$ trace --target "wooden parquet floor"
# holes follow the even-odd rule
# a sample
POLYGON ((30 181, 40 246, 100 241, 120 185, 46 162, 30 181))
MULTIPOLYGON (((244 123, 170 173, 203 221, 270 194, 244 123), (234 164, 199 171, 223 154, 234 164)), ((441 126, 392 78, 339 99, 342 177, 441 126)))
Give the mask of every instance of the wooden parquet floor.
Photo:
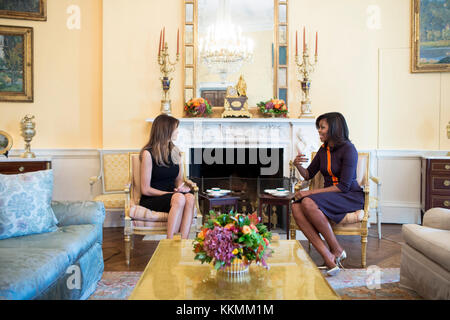
MULTIPOLYGON (((103 254, 105 267, 104 271, 143 271, 151 257, 158 244, 158 241, 142 241, 143 236, 134 236, 134 247, 131 254, 130 266, 126 266, 125 259, 123 236, 123 228, 104 228, 103 237, 103 254)), ((369 235, 367 247, 367 266, 374 265, 383 268, 399 268, 400 264, 401 242, 402 242, 401 229, 402 225, 394 224, 382 224, 382 239, 378 240, 377 228, 374 224, 369 230, 369 235)), ((361 268, 361 249, 359 236, 338 236, 337 238, 341 245, 347 251, 347 258, 344 263, 345 268, 361 268)), ((310 256, 317 265, 322 265, 324 261, 313 247, 311 247, 310 256)), ((299 241, 307 252, 308 250, 308 241, 299 241)))

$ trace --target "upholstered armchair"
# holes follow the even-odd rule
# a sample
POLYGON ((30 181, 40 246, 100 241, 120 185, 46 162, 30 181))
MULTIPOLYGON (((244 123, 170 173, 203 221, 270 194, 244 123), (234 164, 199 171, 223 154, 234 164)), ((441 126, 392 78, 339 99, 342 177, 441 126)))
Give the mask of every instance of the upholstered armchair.
MULTIPOLYGON (((357 176, 357 182, 363 189, 365 196, 365 202, 364 209, 353 212, 349 212, 339 224, 330 221, 333 230, 336 235, 356 235, 361 237, 361 264, 364 269, 366 266, 366 255, 368 232, 369 209, 370 205, 369 182, 370 154, 368 153, 358 153, 357 176)), ((321 188, 324 186, 324 179, 321 173, 319 171, 312 180, 306 181, 299 181, 294 188, 295 192, 303 189, 309 186, 310 190, 321 188)), ((295 233, 298 228, 293 217, 291 217, 291 224, 290 229, 291 235, 291 239, 295 239, 295 233)), ((316 153, 314 152, 311 157, 312 160, 316 153)), ((309 247, 310 249, 310 243, 308 243, 309 247)))
POLYGON ((89 181, 92 200, 99 201, 103 203, 106 211, 119 211, 123 212, 125 207, 125 196, 124 187, 129 179, 128 152, 100 151, 100 158, 101 166, 99 175, 97 176, 90 177, 89 181), (102 184, 102 194, 93 197, 93 187, 99 180, 102 184))
MULTIPOLYGON (((168 216, 168 212, 161 212, 153 211, 139 205, 141 196, 140 185, 140 161, 138 152, 131 152, 128 154, 129 160, 129 180, 125 188, 125 224, 124 233, 126 262, 128 266, 130 263, 130 256, 133 242, 132 235, 148 235, 165 238, 167 232, 168 216)), ((198 188, 196 184, 187 178, 184 157, 184 153, 182 153, 183 178, 186 185, 194 192, 195 200, 194 215, 190 232, 190 239, 197 231, 197 223, 201 223, 202 220, 198 202, 198 188)))
POLYGON ((402 227, 402 235, 403 241, 401 251, 400 274, 400 286, 414 290, 425 299, 442 300, 450 300, 450 209, 440 208, 431 208, 425 212, 423 219, 423 225, 411 224, 404 224, 402 227))

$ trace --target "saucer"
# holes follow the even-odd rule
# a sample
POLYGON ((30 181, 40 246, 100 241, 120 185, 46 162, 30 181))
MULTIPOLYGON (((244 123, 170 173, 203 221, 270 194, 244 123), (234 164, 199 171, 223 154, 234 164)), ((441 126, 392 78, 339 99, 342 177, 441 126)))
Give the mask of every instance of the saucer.
POLYGON ((286 192, 278 192, 272 193, 273 196, 280 197, 285 197, 289 195, 289 191, 284 191, 286 192))
POLYGON ((221 197, 225 195, 225 193, 221 192, 210 192, 206 194, 209 196, 211 196, 217 198, 217 197, 221 197))

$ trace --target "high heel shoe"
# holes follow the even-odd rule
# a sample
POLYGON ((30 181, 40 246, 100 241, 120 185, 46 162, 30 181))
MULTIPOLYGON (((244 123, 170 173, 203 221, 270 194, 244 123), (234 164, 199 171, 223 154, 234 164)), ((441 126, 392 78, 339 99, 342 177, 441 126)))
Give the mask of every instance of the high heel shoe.
POLYGON ((326 273, 328 277, 329 276, 335 276, 339 273, 340 269, 337 263, 336 266, 334 268, 328 269, 326 273))
POLYGON ((336 257, 336 265, 343 269, 344 271, 345 269, 342 264, 343 260, 345 260, 347 257, 345 250, 343 250, 343 251, 339 257, 336 257))

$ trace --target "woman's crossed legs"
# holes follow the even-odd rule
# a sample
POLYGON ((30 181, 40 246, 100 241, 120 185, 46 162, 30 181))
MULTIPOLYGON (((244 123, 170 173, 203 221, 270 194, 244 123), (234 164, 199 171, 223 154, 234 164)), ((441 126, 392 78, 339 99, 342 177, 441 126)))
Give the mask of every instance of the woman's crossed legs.
POLYGON ((301 203, 294 203, 292 207, 293 215, 296 222, 300 229, 313 245, 323 258, 327 267, 330 268, 336 267, 335 258, 340 256, 343 250, 339 244, 329 223, 327 218, 312 199, 305 197, 301 203), (328 244, 330 249, 328 249, 324 242, 320 237, 319 233, 322 235, 328 244))
POLYGON ((183 239, 187 239, 189 235, 190 228, 192 223, 195 201, 194 196, 190 193, 185 194, 181 193, 174 193, 171 200, 171 207, 169 213, 167 231, 167 238, 172 240, 174 233, 181 232, 181 236, 183 239))

